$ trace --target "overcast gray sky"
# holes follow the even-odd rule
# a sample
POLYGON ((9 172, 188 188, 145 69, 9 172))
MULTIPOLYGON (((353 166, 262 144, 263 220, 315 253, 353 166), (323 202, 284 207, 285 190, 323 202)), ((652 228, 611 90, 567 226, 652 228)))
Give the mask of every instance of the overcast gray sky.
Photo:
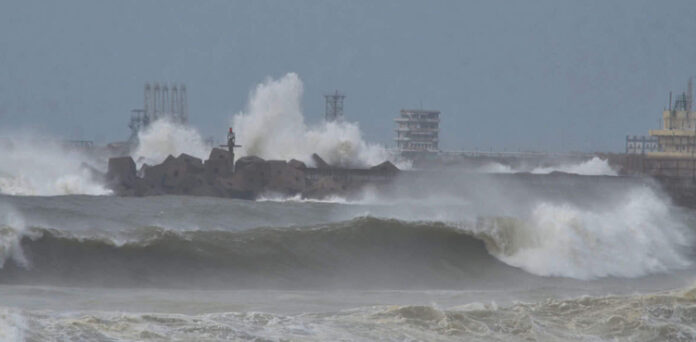
POLYGON ((204 135, 224 136, 229 117, 245 108, 250 90, 267 77, 279 77, 288 72, 297 72, 306 85, 303 101, 307 122, 317 123, 323 115, 323 93, 338 89, 346 93, 345 109, 348 120, 360 122, 367 140, 393 145, 393 119, 403 107, 421 107, 442 110, 441 148, 450 150, 479 148, 548 150, 621 151, 626 134, 643 134, 656 127, 670 90, 684 90, 689 75, 696 75, 696 1, 220 1, 92 1, 5 1, 0 2, 0 129, 33 126, 56 135, 104 142, 127 139, 129 110, 142 107, 142 87, 146 81, 173 81, 187 83, 191 121, 204 135))

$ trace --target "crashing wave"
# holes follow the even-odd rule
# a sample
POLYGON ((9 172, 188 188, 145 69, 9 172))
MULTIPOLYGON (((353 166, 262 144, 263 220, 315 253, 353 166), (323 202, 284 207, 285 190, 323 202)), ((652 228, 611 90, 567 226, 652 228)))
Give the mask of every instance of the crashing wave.
POLYGON ((154 122, 138 134, 138 144, 131 155, 138 165, 147 164, 151 165, 160 163, 166 159, 169 155, 177 156, 183 153, 202 159, 206 159, 210 153, 210 147, 207 146, 200 134, 194 128, 177 123, 165 118, 161 118, 154 122))
POLYGON ((82 165, 93 162, 90 158, 79 152, 62 148, 59 144, 45 142, 46 138, 36 139, 27 134, 11 136, 7 140, 0 144, 0 193, 11 195, 34 196, 52 196, 78 194, 99 195, 106 195, 112 192, 92 175, 92 171, 82 165))
POLYGON ((596 156, 588 160, 580 162, 567 163, 551 166, 542 166, 533 168, 513 167, 496 162, 487 163, 475 169, 476 172, 485 173, 506 173, 529 172, 535 174, 548 174, 554 172, 561 172, 580 175, 591 176, 617 176, 618 174, 607 161, 596 156))
POLYGON ((579 279, 606 277, 635 277, 682 268, 690 264, 685 252, 689 239, 680 226, 668 222, 664 212, 658 209, 624 222, 627 211, 648 209, 630 203, 614 213, 596 214, 565 207, 551 207, 542 203, 528 220, 497 218, 482 219, 478 224, 450 224, 435 222, 413 222, 365 217, 342 222, 307 227, 261 228, 242 231, 175 231, 154 227, 144 227, 127 233, 128 239, 112 240, 106 237, 77 237, 61 231, 33 228, 21 244, 30 257, 0 271, 6 281, 45 279, 78 284, 98 282, 126 285, 169 284, 224 287, 242 287, 281 284, 292 287, 320 286, 335 282, 347 286, 374 286, 378 284, 412 287, 425 286, 458 287, 465 283, 489 281, 510 275, 519 278, 525 274, 509 266, 516 267, 538 276, 560 276, 579 279))
MULTIPOLYGON (((305 122, 301 107, 301 100, 304 85, 296 73, 290 73, 277 80, 270 79, 256 87, 250 97, 247 111, 234 116, 232 123, 238 139, 241 144, 240 155, 254 155, 267 159, 297 159, 313 165, 312 154, 317 153, 330 164, 348 167, 363 167, 376 165, 394 157, 382 146, 365 142, 358 124, 341 121, 327 122, 314 126, 308 126, 305 122)), ((401 169, 408 167, 408 163, 399 161, 398 165, 401 169)))

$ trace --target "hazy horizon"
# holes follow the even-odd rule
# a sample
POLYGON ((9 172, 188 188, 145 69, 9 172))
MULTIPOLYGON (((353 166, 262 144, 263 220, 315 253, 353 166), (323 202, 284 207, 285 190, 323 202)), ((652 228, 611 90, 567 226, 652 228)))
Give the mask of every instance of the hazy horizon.
POLYGON ((393 120, 402 108, 420 107, 442 111, 441 150, 474 149, 572 151, 622 151, 626 134, 647 134, 648 129, 657 127, 670 90, 676 93, 684 90, 689 76, 696 75, 696 47, 688 37, 696 30, 696 5, 689 1, 594 1, 590 2, 412 1, 293 1, 205 2, 175 1, 62 2, 6 1, 0 5, 0 132, 28 127, 62 137, 106 142, 124 140, 130 135, 127 125, 131 109, 142 107, 143 84, 155 81, 187 84, 191 123, 204 135, 222 139, 233 115, 245 111, 251 90, 269 78, 278 79, 291 72, 297 73, 304 84, 302 106, 306 122, 317 123, 323 118, 323 94, 337 90, 344 92, 346 119, 359 122, 366 140, 393 146, 393 120))

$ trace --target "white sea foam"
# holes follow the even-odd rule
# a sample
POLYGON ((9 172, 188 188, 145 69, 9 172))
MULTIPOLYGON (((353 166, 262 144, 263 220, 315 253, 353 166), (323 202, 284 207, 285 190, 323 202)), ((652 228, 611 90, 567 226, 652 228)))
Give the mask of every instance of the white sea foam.
POLYGON ((280 194, 270 193, 263 195, 256 199, 257 202, 286 202, 309 203, 323 203, 346 204, 350 203, 352 202, 343 197, 336 195, 330 196, 323 198, 319 199, 309 198, 304 198, 299 194, 291 196, 280 194))
POLYGON ((548 174, 552 172, 562 172, 581 175, 602 175, 615 176, 618 174, 609 164, 607 160, 595 156, 588 160, 581 162, 567 163, 551 166, 537 167, 532 169, 524 168, 514 168, 508 165, 496 162, 488 163, 475 169, 475 172, 484 173, 505 173, 528 172, 535 174, 548 174))
POLYGON ((589 279, 609 276, 635 277, 687 267, 690 263, 684 249, 692 244, 692 236, 684 223, 674 216, 666 202, 646 186, 628 192, 624 201, 603 211, 588 211, 570 205, 544 202, 538 204, 526 219, 495 219, 479 227, 478 233, 488 240, 490 252, 504 262, 540 276, 561 276, 582 279, 589 279))
POLYGON ((112 193, 102 184, 93 178, 90 171, 82 167, 83 163, 90 163, 90 158, 76 151, 67 150, 45 138, 35 138, 33 134, 23 134, 7 137, 0 145, 0 193, 15 195, 49 196, 75 194, 103 195, 112 193))
MULTIPOLYGON (((301 100, 304 85, 296 73, 290 73, 279 79, 269 79, 256 87, 250 96, 247 110, 234 116, 232 122, 240 145, 241 155, 254 155, 268 159, 297 159, 312 165, 311 154, 317 153, 328 162, 335 165, 362 167, 375 165, 389 159, 393 159, 389 152, 381 146, 364 141, 358 124, 346 122, 327 122, 314 126, 308 126, 305 122, 301 107, 301 100)), ((402 161, 398 166, 402 168, 410 166, 402 161)))
MULTIPOLYGON (((499 305, 495 302, 454 305, 450 302, 439 305, 380 305, 362 306, 336 311, 285 313, 251 311, 192 314, 170 313, 147 313, 108 311, 65 311, 0 308, 0 337, 4 341, 45 340, 48 335, 58 340, 175 341, 203 340, 209 341, 254 340, 351 341, 413 340, 420 341, 525 341, 540 340, 561 341, 570 340, 593 341, 617 340, 644 341, 693 341, 696 335, 693 323, 696 305, 688 290, 615 296, 586 296, 564 299, 548 298, 536 301, 499 305)), ((456 292, 451 298, 454 303, 460 302, 464 293, 456 292)), ((280 293, 280 297, 298 298, 296 292, 280 293)), ((422 291, 430 297, 438 291, 422 291)), ((390 292, 384 292, 387 302, 392 301, 389 297, 390 292)))
POLYGON ((210 150, 199 133, 192 127, 179 124, 164 118, 154 122, 138 134, 138 145, 131 155, 139 166, 145 163, 152 165, 160 163, 170 155, 177 156, 182 153, 188 154, 198 158, 204 159, 208 157, 210 150))
POLYGON ((511 166, 503 164, 496 162, 492 162, 481 166, 475 169, 475 172, 482 173, 512 173, 519 172, 519 170, 514 170, 511 166))
POLYGON ((29 263, 25 256, 21 246, 21 239, 26 232, 26 225, 23 216, 16 210, 12 207, 6 204, 0 203, 0 270, 8 260, 12 260, 17 264, 24 267, 28 267, 29 263))
POLYGON ((25 332, 29 330, 28 324, 19 309, 3 307, 0 307, 0 341, 8 341, 6 342, 14 341, 19 342, 26 341, 25 332))
POLYGON ((530 173, 541 174, 545 174, 557 171, 582 175, 605 175, 616 176, 617 172, 606 162, 608 161, 595 156, 591 159, 580 163, 564 164, 553 167, 541 167, 533 169, 530 173))

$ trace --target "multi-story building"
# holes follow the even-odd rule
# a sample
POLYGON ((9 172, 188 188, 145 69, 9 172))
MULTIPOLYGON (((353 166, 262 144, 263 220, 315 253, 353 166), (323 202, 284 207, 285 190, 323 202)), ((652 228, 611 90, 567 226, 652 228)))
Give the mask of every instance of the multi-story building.
POLYGON ((439 152, 439 111, 429 110, 410 110, 402 109, 399 117, 395 119, 396 125, 396 138, 397 148, 399 152, 407 154, 430 152, 439 152))
POLYGON ((689 79, 688 91, 678 95, 673 105, 670 97, 670 105, 668 109, 663 111, 663 116, 662 129, 650 130, 650 135, 658 139, 659 151, 650 154, 668 157, 692 157, 696 156, 696 112, 692 111, 692 83, 689 79))

